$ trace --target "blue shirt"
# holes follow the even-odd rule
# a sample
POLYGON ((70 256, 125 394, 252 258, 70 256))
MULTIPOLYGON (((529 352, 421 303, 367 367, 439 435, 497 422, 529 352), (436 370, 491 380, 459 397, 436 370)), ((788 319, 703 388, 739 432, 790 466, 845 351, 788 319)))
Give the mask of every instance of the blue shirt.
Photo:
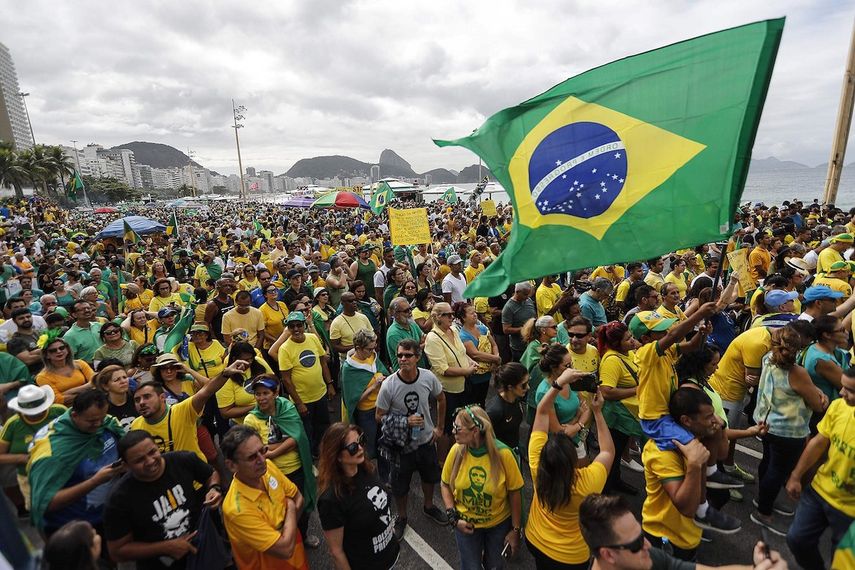
POLYGON ((579 299, 579 304, 581 311, 581 315, 586 318, 591 322, 593 327, 597 327, 607 323, 606 313, 601 303, 590 296, 590 292, 584 292, 579 299))

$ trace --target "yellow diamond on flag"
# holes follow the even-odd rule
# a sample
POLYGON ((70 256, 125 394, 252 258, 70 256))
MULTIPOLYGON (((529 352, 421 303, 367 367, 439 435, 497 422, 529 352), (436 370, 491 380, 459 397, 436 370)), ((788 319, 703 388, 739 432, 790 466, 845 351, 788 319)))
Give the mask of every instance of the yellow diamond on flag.
POLYGON ((517 148, 508 166, 512 189, 519 213, 519 223, 530 228, 552 225, 569 226, 585 232, 599 240, 620 217, 703 150, 706 146, 620 112, 570 96, 545 116, 525 137, 517 148))

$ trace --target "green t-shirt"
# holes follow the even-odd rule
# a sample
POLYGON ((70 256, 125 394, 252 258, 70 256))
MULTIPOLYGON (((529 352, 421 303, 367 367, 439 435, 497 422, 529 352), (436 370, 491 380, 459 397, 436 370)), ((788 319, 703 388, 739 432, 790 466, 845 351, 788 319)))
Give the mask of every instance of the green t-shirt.
MULTIPOLYGON (((49 407, 46 417, 35 423, 29 423, 19 414, 15 414, 8 419, 0 432, 0 441, 7 443, 9 447, 8 453, 13 454, 25 454, 29 453, 28 448, 36 433, 44 426, 54 419, 60 416, 66 411, 66 407, 62 405, 56 404, 49 407)), ((18 475, 26 475, 26 463, 16 465, 18 475)))
POLYGON ((99 336, 101 324, 96 322, 92 322, 88 329, 81 328, 75 322, 70 328, 62 337, 72 348, 74 358, 90 363, 93 362, 95 351, 103 344, 99 336))
MULTIPOLYGON (((391 365, 391 370, 397 370, 399 366, 396 350, 399 342, 404 339, 411 339, 419 342, 424 334, 420 327, 414 322, 409 322, 409 328, 403 327, 394 321, 387 330, 386 339, 386 344, 391 365)), ((427 361, 426 356, 423 351, 417 366, 428 369, 429 365, 427 361)))

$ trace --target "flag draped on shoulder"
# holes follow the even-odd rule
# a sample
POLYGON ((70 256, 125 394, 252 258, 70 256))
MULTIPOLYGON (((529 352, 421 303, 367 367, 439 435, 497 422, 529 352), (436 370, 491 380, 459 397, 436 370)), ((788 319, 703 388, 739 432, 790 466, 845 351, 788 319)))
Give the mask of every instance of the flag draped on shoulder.
POLYGON ((123 220, 123 241, 127 244, 129 242, 135 244, 140 241, 139 235, 133 230, 126 220, 123 220))
POLYGON ((451 205, 458 203, 458 198, 454 187, 450 187, 441 195, 440 200, 445 202, 451 205))
POLYGON ((372 196, 370 207, 371 211, 375 214, 380 214, 387 205, 394 197, 394 192, 391 187, 387 182, 381 182, 375 190, 372 196))
POLYGON ((113 416, 107 416, 102 425, 93 433, 80 431, 71 418, 71 412, 67 411, 37 433, 30 454, 28 470, 32 496, 31 501, 31 518, 37 528, 44 528, 44 515, 48 506, 55 495, 67 482, 80 462, 85 459, 94 459, 100 456, 104 449, 103 435, 105 431, 111 432, 118 441, 124 434, 124 430, 113 416))
POLYGON ((496 295, 516 281, 598 265, 642 259, 726 237, 744 186, 752 148, 784 26, 784 18, 724 30, 629 57, 584 72, 519 105, 496 113, 470 136, 451 141, 435 140, 439 146, 463 146, 480 155, 509 195, 515 212, 508 248, 466 290, 467 297, 496 295))
POLYGON ((177 215, 174 209, 171 214, 170 218, 166 227, 166 234, 170 236, 178 235, 178 224, 177 215))

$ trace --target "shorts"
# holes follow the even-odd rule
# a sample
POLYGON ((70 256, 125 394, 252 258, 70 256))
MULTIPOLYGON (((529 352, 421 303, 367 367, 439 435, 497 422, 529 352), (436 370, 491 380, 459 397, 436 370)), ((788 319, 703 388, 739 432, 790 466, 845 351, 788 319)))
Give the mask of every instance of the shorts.
POLYGON ((668 450, 675 450, 676 447, 671 440, 676 440, 685 445, 692 441, 695 437, 692 433, 676 422, 671 415, 666 415, 656 420, 640 420, 641 429, 647 437, 654 440, 658 448, 663 451, 668 450))
POLYGON ((412 476, 417 470, 423 484, 435 484, 440 482, 440 472, 435 444, 431 442, 420 446, 410 453, 403 453, 399 455, 399 465, 393 467, 390 477, 392 494, 396 497, 409 495, 412 476))

